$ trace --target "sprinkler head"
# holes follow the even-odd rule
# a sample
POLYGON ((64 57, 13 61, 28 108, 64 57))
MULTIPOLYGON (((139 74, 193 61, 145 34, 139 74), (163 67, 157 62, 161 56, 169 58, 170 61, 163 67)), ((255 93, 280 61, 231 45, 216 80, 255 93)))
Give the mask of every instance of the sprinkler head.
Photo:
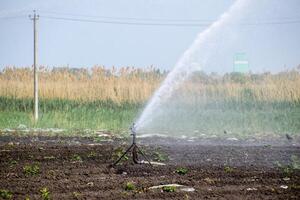
POLYGON ((136 129, 135 124, 134 122, 130 128, 131 134, 132 135, 136 135, 136 129))
POLYGON ((134 122, 130 128, 131 133, 132 137, 132 143, 135 144, 136 142, 136 129, 135 124, 134 122))

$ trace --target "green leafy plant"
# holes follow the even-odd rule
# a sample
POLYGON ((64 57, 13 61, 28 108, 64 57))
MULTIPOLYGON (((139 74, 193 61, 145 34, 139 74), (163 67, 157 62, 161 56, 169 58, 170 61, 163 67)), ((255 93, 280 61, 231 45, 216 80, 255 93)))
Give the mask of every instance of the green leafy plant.
POLYGON ((294 171, 292 167, 288 166, 284 166, 282 169, 284 174, 286 175, 284 176, 290 176, 293 171, 294 171))
POLYGON ((233 172, 233 168, 229 167, 230 166, 226 166, 225 165, 224 170, 226 173, 230 173, 233 172))
POLYGON ((41 196, 42 199, 45 200, 50 200, 50 193, 47 187, 45 187, 40 190, 41 196))
POLYGON ((176 168, 175 172, 180 175, 184 175, 188 173, 188 169, 182 167, 177 169, 176 168))
POLYGON ((168 156, 165 154, 159 151, 155 151, 153 155, 154 156, 154 160, 159 162, 163 162, 168 160, 168 156))
POLYGON ((292 168, 296 170, 300 170, 300 160, 296 155, 292 155, 291 157, 292 163, 291 164, 292 168))
POLYGON ((13 195, 12 196, 12 192, 9 191, 4 189, 0 189, 0 197, 3 199, 12 199, 13 195))
POLYGON ((135 183, 129 182, 127 182, 125 186, 125 190, 128 191, 136 190, 134 189, 136 188, 134 184, 135 183))
POLYGON ((81 193, 77 192, 73 192, 72 194, 74 198, 78 199, 82 196, 81 193))
POLYGON ((15 160, 10 160, 8 163, 10 168, 11 167, 12 167, 18 164, 19 163, 15 160))
POLYGON ((95 158, 97 154, 95 153, 97 152, 92 151, 86 156, 89 158, 95 158))
POLYGON ((77 154, 75 154, 71 157, 71 161, 76 162, 82 162, 82 158, 77 154))
POLYGON ((277 167, 281 169, 285 176, 289 176, 296 170, 300 170, 300 162, 299 158, 295 155, 292 155, 291 158, 291 164, 288 165, 284 165, 282 164, 278 161, 275 162, 275 165, 277 165, 277 167))
POLYGON ((33 164, 31 165, 25 165, 23 168, 23 170, 24 174, 28 176, 29 175, 36 175, 40 173, 40 168, 37 164, 33 164))
POLYGON ((165 186, 163 187, 162 188, 163 192, 175 192, 176 191, 176 187, 172 186, 165 186))

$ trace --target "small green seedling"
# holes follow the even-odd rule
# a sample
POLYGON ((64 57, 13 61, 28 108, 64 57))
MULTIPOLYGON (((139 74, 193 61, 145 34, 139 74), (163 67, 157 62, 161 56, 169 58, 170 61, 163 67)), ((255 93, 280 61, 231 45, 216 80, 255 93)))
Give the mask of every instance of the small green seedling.
POLYGON ((47 187, 46 187, 44 189, 43 187, 40 191, 42 200, 43 199, 44 200, 50 200, 50 193, 47 187))
MULTIPOLYGON (((120 148, 115 149, 113 153, 113 156, 112 156, 114 160, 120 158, 124 153, 125 152, 123 148, 120 147, 120 148)), ((129 159, 127 155, 126 155, 121 159, 124 160, 128 160, 129 159)))
POLYGON ((125 190, 128 191, 130 191, 135 190, 135 186, 134 183, 130 182, 127 182, 125 186, 125 190))
POLYGON ((3 199, 12 199, 13 195, 12 196, 12 192, 9 191, 4 189, 0 189, 0 197, 3 199))
POLYGON ((180 167, 182 168, 175 169, 177 170, 175 172, 180 175, 184 175, 188 173, 188 169, 184 168, 180 167))
POLYGON ((226 166, 225 165, 224 170, 226 173, 230 173, 233 172, 233 168, 229 167, 230 166, 226 166))
POLYGON ((162 191, 165 192, 175 192, 176 191, 176 187, 172 186, 164 186, 163 188, 162 186, 162 191))
POLYGON ((23 168, 23 170, 24 174, 28 176, 29 175, 35 175, 39 174, 40 170, 40 167, 36 164, 32 164, 34 165, 25 165, 23 168))
POLYGON ((95 153, 97 152, 91 151, 88 155, 87 157, 90 158, 95 158, 97 154, 95 153))
POLYGON ((27 196, 26 195, 25 200, 29 200, 31 199, 27 196))
POLYGON ((291 158, 291 164, 288 165, 284 165, 282 164, 278 161, 277 161, 274 163, 278 166, 277 167, 281 169, 284 174, 284 175, 288 177, 289 176, 296 170, 300 170, 300 162, 299 158, 295 155, 292 155, 291 158))
POLYGON ((15 160, 10 160, 9 163, 9 167, 13 167, 19 163, 15 160))
POLYGON ((72 194, 74 198, 79 199, 81 197, 81 193, 77 192, 73 192, 72 194))
POLYGON ((293 171, 292 167, 288 165, 283 165, 278 161, 277 161, 274 163, 278 166, 277 167, 281 169, 285 176, 288 176, 286 177, 290 176, 290 175, 293 171))
POLYGON ((82 162, 82 158, 77 154, 75 154, 71 157, 71 161, 76 162, 82 162))
POLYGON ((289 177, 287 176, 290 176, 293 172, 294 171, 292 167, 288 166, 286 166, 282 168, 283 172, 285 175, 285 176, 289 177))
POLYGON ((154 156, 154 160, 158 162, 163 162, 168 160, 168 156, 165 154, 158 151, 155 151, 153 155, 154 156))
POLYGON ((291 157, 292 163, 291 164, 292 168, 296 170, 300 170, 300 160, 296 155, 292 155, 291 157))

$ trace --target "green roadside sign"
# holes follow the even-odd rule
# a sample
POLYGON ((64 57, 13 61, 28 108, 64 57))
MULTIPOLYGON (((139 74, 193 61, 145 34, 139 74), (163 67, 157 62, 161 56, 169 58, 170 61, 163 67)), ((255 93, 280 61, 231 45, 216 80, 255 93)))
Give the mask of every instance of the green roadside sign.
POLYGON ((234 57, 234 72, 246 73, 249 72, 249 63, 248 61, 245 53, 236 53, 234 57))

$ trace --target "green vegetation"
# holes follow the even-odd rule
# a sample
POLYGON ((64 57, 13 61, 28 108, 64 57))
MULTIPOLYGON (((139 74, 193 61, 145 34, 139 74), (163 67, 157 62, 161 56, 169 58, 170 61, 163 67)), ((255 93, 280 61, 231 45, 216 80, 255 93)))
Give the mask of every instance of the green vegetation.
POLYGON ((77 192, 73 192, 72 194, 75 199, 79 199, 82 195, 81 193, 77 192))
POLYGON ((300 160, 296 155, 292 155, 291 158, 292 164, 291 162, 291 167, 295 170, 300 170, 300 160))
POLYGON ((127 130, 141 107, 141 104, 127 103, 118 104, 111 101, 102 101, 84 102, 72 100, 62 100, 56 99, 48 100, 40 99, 40 118, 38 123, 34 123, 32 112, 33 104, 32 99, 19 99, 3 97, 0 97, 0 129, 11 128, 18 128, 21 123, 26 127, 45 128, 60 128, 70 130, 79 130, 90 129, 94 130, 103 129, 117 131, 127 130))
POLYGON ((15 160, 10 160, 9 164, 10 166, 11 167, 18 164, 19 163, 15 160))
POLYGON ((175 172, 180 175, 184 175, 188 173, 188 169, 182 167, 177 169, 176 168, 175 172))
MULTIPOLYGON (((208 102, 191 105, 177 102, 178 106, 171 104, 165 107, 164 116, 170 116, 167 118, 154 118, 156 129, 162 130, 173 131, 175 135, 179 130, 183 130, 192 133, 197 130, 201 133, 214 134, 224 136, 223 130, 226 130, 235 136, 253 135, 267 132, 277 134, 290 133, 292 136, 300 130, 300 102, 261 102, 247 101, 239 102, 234 100, 221 102, 217 101, 208 102), (198 117, 191 118, 191 114, 198 117), (175 107, 181 108, 178 110, 174 110, 175 107)), ((91 130, 109 130, 116 133, 126 131, 143 106, 142 104, 105 102, 100 101, 88 102, 82 102, 70 100, 41 100, 40 105, 41 111, 38 123, 34 123, 32 112, 32 100, 28 99, 17 99, 0 97, 0 129, 11 128, 17 130, 21 123, 25 127, 36 128, 60 128, 65 129, 66 133, 74 133, 78 132, 82 134, 86 129, 91 130)), ((95 138, 96 142, 100 142, 103 138, 95 138)), ((198 132, 193 134, 197 136, 198 132)))
POLYGON ((214 135, 221 137, 227 137, 232 136, 240 138, 260 136, 266 133, 285 136, 284 133, 288 133, 292 136, 299 133, 300 127, 300 102, 267 102, 247 100, 242 101, 232 100, 218 100, 206 102, 198 102, 190 105, 178 100, 175 102, 170 102, 163 107, 163 114, 155 116, 152 121, 153 127, 150 129, 164 131, 173 134, 171 135, 181 136, 183 132, 186 134, 197 137, 201 133, 205 133, 207 136, 214 135), (225 129, 228 134, 223 134, 225 129))
POLYGON ((125 190, 128 191, 136 190, 134 189, 136 188, 134 184, 135 183, 129 182, 127 182, 125 186, 125 190))
POLYGON ((26 176, 32 175, 36 175, 40 173, 40 168, 37 164, 34 164, 30 165, 26 165, 23 167, 23 171, 26 176))
MULTIPOLYGON (((116 71, 95 66, 91 72, 85 69, 75 70, 66 68, 58 69, 40 69, 41 81, 39 106, 40 110, 40 118, 36 124, 33 119, 33 104, 32 93, 32 68, 7 68, 0 72, 0 129, 13 128, 21 131, 25 128, 57 128, 64 129, 67 134, 92 132, 99 129, 112 131, 116 133, 125 132, 139 114, 148 100, 164 78, 166 74, 152 68, 148 70, 125 68, 116 71)), ((222 75, 214 74, 209 75, 202 72, 196 72, 171 95, 172 101, 162 105, 163 112, 157 116, 153 113, 152 129, 164 132, 172 132, 172 135, 182 135, 182 132, 190 133, 190 136, 198 136, 202 133, 209 135, 223 136, 226 129, 226 136, 242 137, 249 136, 262 136, 262 133, 273 134, 281 134, 288 133, 292 137, 299 133, 300 127, 300 76, 299 69, 273 74, 268 73, 260 74, 251 74, 231 73, 222 75)), ((94 140, 100 142, 103 138, 99 137, 94 140)))
POLYGON ((233 168, 229 167, 230 166, 226 166, 225 165, 224 170, 226 173, 230 173, 233 172, 233 168))
POLYGON ((51 199, 50 194, 50 192, 47 187, 45 187, 40 190, 42 200, 50 200, 51 199))
POLYGON ((72 154, 71 161, 76 162, 82 162, 82 160, 81 156, 77 155, 79 154, 74 154, 73 156, 72 154))
POLYGON ((291 158, 291 163, 287 165, 282 164, 278 161, 275 162, 275 163, 279 169, 281 169, 285 176, 289 177, 294 171, 299 170, 300 170, 300 160, 296 155, 292 155, 291 158))
POLYGON ((0 197, 3 199, 12 199, 13 195, 11 194, 13 193, 8 190, 2 189, 0 189, 0 197))
POLYGON ((154 161, 161 162, 168 161, 168 155, 167 155, 159 150, 157 150, 153 153, 154 161))
MULTIPOLYGON (((118 147, 120 148, 116 148, 113 152, 112 157, 113 160, 119 159, 125 152, 125 151, 122 147, 118 147)), ((121 159, 124 160, 128 160, 128 156, 126 155, 121 159)))
POLYGON ((87 156, 89 158, 95 158, 97 155, 95 151, 91 151, 87 156))
POLYGON ((172 186, 164 186, 163 188, 162 186, 162 191, 165 192, 175 192, 176 191, 176 187, 172 186))

